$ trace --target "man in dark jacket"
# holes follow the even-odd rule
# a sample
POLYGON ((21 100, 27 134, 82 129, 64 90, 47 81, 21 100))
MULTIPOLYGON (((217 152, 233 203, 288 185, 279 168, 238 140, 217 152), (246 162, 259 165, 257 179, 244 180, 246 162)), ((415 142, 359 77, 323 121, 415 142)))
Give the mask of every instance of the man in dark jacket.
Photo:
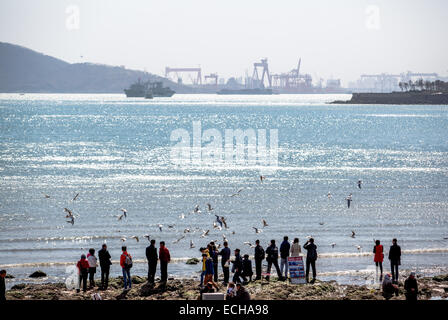
POLYGON ((252 262, 253 261, 249 260, 249 255, 247 254, 245 254, 243 258, 243 270, 242 275, 244 283, 245 284, 252 281, 253 272, 252 267, 252 262), (250 280, 248 281, 247 281, 247 277, 250 280))
POLYGON ((246 301, 250 300, 250 295, 248 291, 240 284, 242 283, 237 283, 236 286, 236 294, 234 300, 235 301, 246 301))
POLYGON ((309 280, 309 269, 311 265, 313 275, 313 279, 312 279, 311 283, 314 283, 316 279, 316 268, 315 263, 317 259, 317 247, 314 243, 314 240, 315 239, 311 238, 304 244, 303 248, 307 250, 306 263, 306 281, 308 284, 309 280))
POLYGON ((393 245, 390 247, 389 254, 388 258, 389 258, 391 264, 392 282, 394 283, 398 283, 399 272, 398 271, 398 266, 401 265, 401 250, 400 246, 397 245, 397 240, 395 237, 392 241, 393 245))
POLYGON ((405 280, 404 285, 406 300, 411 301, 417 301, 418 289, 418 285, 415 277, 415 273, 413 272, 411 272, 410 276, 405 280))
POLYGON ((6 270, 1 270, 0 273, 0 301, 5 301, 6 299, 5 292, 6 294, 5 276, 6 278, 6 270))
POLYGON ((243 263, 242 258, 240 254, 240 249, 235 249, 234 254, 235 252, 235 259, 233 262, 233 268, 234 276, 232 281, 235 283, 241 283, 241 279, 240 278, 242 274, 243 268, 243 263))
POLYGON ((146 255, 148 263, 148 283, 153 284, 154 284, 155 275, 157 266, 157 262, 158 258, 157 250, 155 246, 156 241, 153 238, 150 242, 150 244, 146 249, 146 255))
POLYGON ((224 275, 224 279, 223 284, 226 285, 229 283, 229 263, 228 261, 230 260, 231 252, 230 248, 228 248, 228 242, 223 242, 224 248, 217 254, 221 255, 221 263, 224 275))
POLYGON ((98 251, 98 255, 101 269, 101 290, 107 290, 109 277, 110 267, 112 263, 110 259, 111 259, 111 257, 107 249, 107 245, 103 244, 101 249, 98 251))
POLYGON ((290 244, 287 236, 284 236, 284 240, 281 244, 280 249, 280 255, 281 259, 280 270, 283 278, 283 270, 285 267, 285 274, 284 279, 287 279, 288 275, 288 258, 290 254, 290 244))
POLYGON ((261 280, 262 268, 262 261, 264 260, 265 256, 265 252, 261 245, 259 240, 256 240, 255 254, 254 255, 256 271, 256 276, 255 280, 261 280))
POLYGON ((167 267, 168 269, 168 264, 170 261, 170 254, 169 250, 165 247, 165 243, 166 242, 162 241, 160 243, 159 254, 161 273, 161 281, 162 283, 166 283, 168 279, 168 274, 167 267))
POLYGON ((212 241, 210 244, 209 254, 213 261, 214 277, 214 282, 218 282, 218 252, 214 242, 212 241))
POLYGON ((267 255, 266 259, 268 263, 267 270, 268 275, 266 276, 266 280, 269 281, 272 264, 275 266, 279 280, 282 281, 283 279, 278 263, 278 257, 279 257, 278 253, 278 249, 275 244, 275 240, 271 240, 271 244, 270 245, 266 250, 266 255, 267 255))

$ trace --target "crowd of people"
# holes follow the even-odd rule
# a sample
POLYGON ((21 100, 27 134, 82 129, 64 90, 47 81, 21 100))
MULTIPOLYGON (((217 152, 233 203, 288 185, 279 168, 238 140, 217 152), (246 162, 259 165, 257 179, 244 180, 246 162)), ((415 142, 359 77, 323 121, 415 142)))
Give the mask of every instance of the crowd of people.
MULTIPOLYGON (((254 248, 255 276, 253 280, 253 266, 249 254, 241 255, 241 250, 237 248, 232 252, 227 241, 223 243, 223 248, 219 250, 213 241, 199 249, 202 255, 200 281, 201 294, 214 292, 219 290, 218 279, 218 273, 219 257, 221 257, 221 268, 223 276, 223 285, 227 286, 226 299, 233 300, 249 300, 250 296, 244 286, 250 282, 261 280, 264 274, 266 282, 270 280, 272 265, 275 268, 279 281, 286 281, 288 277, 289 266, 288 257, 298 257, 302 255, 302 249, 299 243, 299 239, 295 238, 291 244, 287 236, 285 236, 278 250, 275 239, 271 240, 269 246, 265 249, 260 245, 260 241, 256 240, 254 248), (262 272, 263 260, 267 262, 266 273, 262 272), (230 282, 230 271, 234 276, 230 282), (280 266, 278 261, 280 257, 280 266)), ((77 264, 79 271, 79 280, 77 291, 83 290, 84 292, 95 287, 95 276, 99 261, 99 266, 101 270, 101 279, 100 290, 107 290, 111 263, 111 257, 105 243, 98 252, 98 260, 93 248, 89 249, 87 256, 83 254, 77 264), (86 285, 89 278, 89 287, 86 285)), ((382 293, 385 299, 389 299, 398 293, 399 266, 401 265, 401 248, 397 243, 397 239, 393 239, 389 250, 388 259, 390 260, 391 272, 386 274, 383 280, 383 272, 384 250, 380 240, 376 240, 373 248, 374 262, 380 273, 379 279, 382 283, 382 293)), ((156 248, 156 242, 153 238, 146 250, 146 255, 148 266, 147 282, 154 285, 158 262, 160 263, 161 283, 166 284, 168 277, 168 265, 171 259, 169 251, 164 241, 159 242, 159 249, 156 248)), ((318 257, 317 248, 313 238, 309 238, 302 248, 306 250, 305 261, 305 279, 307 283, 314 283, 316 279, 316 261, 318 257), (309 278, 310 269, 312 273, 312 278, 310 282, 309 278)), ((132 289, 131 270, 133 265, 132 258, 125 245, 121 247, 120 266, 122 270, 124 289, 126 291, 132 289)), ((414 272, 412 272, 404 284, 407 300, 416 300, 418 295, 418 287, 414 272)), ((5 282, 6 270, 0 270, 0 300, 5 300, 5 282)))

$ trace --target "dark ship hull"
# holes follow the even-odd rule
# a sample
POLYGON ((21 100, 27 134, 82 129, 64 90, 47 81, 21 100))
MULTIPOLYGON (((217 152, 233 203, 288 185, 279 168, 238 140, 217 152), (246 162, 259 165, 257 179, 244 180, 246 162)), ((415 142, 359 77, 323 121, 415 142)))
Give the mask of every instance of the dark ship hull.
POLYGON ((172 97, 176 92, 168 87, 163 87, 163 82, 140 82, 140 79, 138 82, 131 85, 129 89, 123 89, 127 97, 144 97, 150 99, 150 97, 172 97))

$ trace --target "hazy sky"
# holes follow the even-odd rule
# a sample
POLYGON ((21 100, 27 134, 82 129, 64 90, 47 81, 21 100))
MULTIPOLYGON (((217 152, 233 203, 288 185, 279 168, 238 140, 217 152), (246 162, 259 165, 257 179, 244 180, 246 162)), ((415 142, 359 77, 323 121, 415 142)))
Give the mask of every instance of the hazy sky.
POLYGON ((43 53, 71 62, 89 61, 114 65, 124 65, 128 68, 145 69, 150 72, 163 75, 165 66, 180 67, 195 67, 200 65, 205 73, 217 72, 224 77, 243 76, 247 70, 251 75, 254 61, 268 57, 271 73, 288 72, 297 65, 298 59, 302 57, 302 71, 314 76, 342 78, 345 84, 363 73, 398 73, 409 70, 417 72, 436 72, 444 76, 448 75, 448 0, 415 1, 411 0, 339 0, 278 0, 274 1, 254 0, 128 0, 81 1, 71 0, 0 0, 0 41, 22 45, 43 53))

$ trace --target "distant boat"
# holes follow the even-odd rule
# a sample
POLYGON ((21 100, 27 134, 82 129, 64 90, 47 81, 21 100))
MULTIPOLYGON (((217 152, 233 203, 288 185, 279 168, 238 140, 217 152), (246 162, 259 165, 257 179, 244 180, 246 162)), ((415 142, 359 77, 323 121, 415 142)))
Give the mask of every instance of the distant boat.
POLYGON ((272 89, 259 88, 255 88, 253 89, 223 89, 217 92, 218 95, 270 95, 275 94, 272 90, 272 89))
POLYGON ((163 87, 163 82, 152 82, 148 81, 143 83, 140 79, 135 83, 131 84, 130 88, 124 90, 127 97, 148 97, 148 100, 150 96, 155 97, 171 97, 176 92, 168 87, 163 87))

